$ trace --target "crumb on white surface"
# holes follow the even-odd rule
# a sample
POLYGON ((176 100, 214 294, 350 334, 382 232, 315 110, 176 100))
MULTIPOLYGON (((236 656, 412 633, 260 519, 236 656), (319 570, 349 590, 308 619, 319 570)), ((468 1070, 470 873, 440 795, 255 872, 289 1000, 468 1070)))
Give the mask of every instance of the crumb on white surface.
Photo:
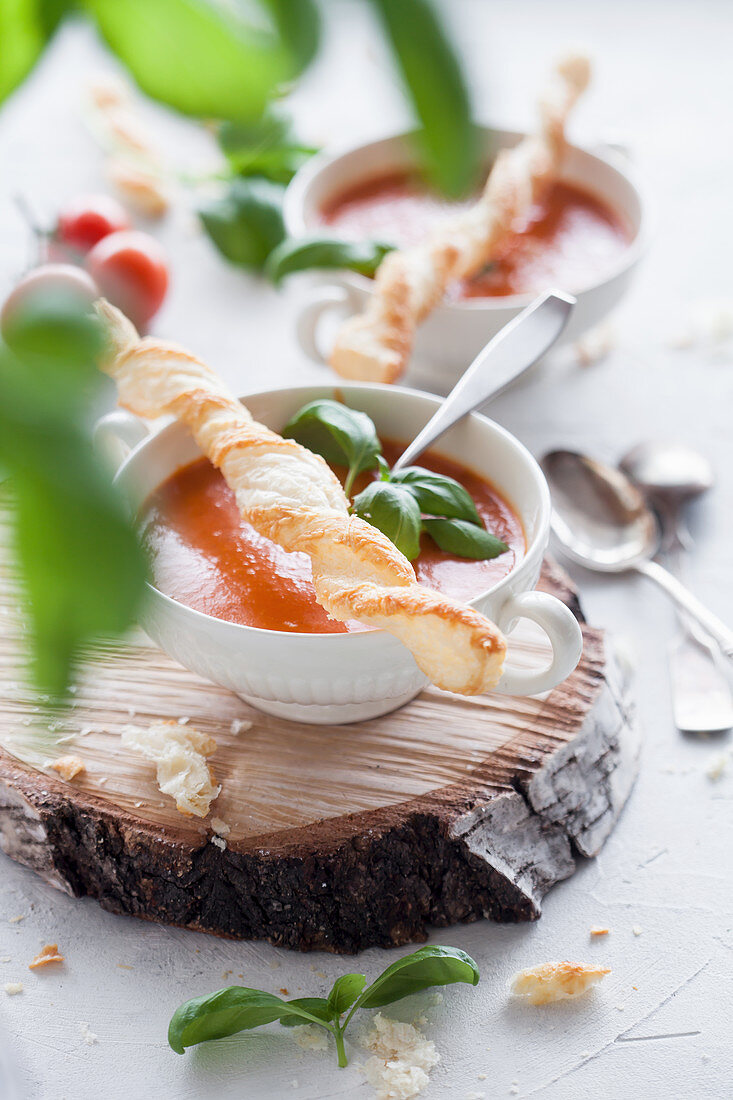
POLYGON ((477 1079, 480 1080, 485 1080, 488 1078, 488 1074, 484 1073, 481 1073, 477 1074, 477 1079))
POLYGON ((4 990, 8 996, 13 996, 22 993, 24 988, 22 982, 10 982, 4 984, 4 990))
POLYGON ((64 956, 60 954, 56 942, 50 944, 46 944, 34 958, 29 965, 29 969, 41 969, 51 964, 55 964, 64 962, 64 956))
POLYGON ((96 1044, 98 1041, 98 1036, 90 1030, 88 1023, 81 1022, 79 1026, 81 1036, 85 1044, 90 1046, 96 1044))
POLYGON ((0 956, 0 963, 7 963, 11 961, 11 956, 7 955, 5 956, 0 956))
POLYGON ((588 367, 604 359, 615 348, 617 340, 615 330, 611 324, 605 323, 597 326, 587 333, 574 344, 573 348, 578 364, 583 367, 588 367))
POLYGON ((367 1080, 376 1090, 376 1100, 410 1100, 421 1092, 428 1083, 430 1072, 441 1059, 433 1042, 426 1039, 422 1032, 410 1024, 392 1020, 378 1013, 373 1017, 371 1030, 362 1038, 362 1046, 373 1054, 361 1068, 367 1080))
POLYGON ((595 925, 590 927, 590 933, 591 937, 597 937, 606 935, 610 933, 610 928, 603 926, 597 926, 595 925))
POLYGON ((25 914, 18 914, 8 919, 8 923, 13 924, 18 923, 25 919, 25 914))
POLYGON ((280 968, 282 964, 279 960, 273 960, 269 963, 269 967, 272 969, 276 969, 280 968))
POLYGON ((620 1003, 615 1006, 616 1010, 621 1012, 625 1011, 625 1007, 627 1007, 623 1004, 620 1003))
POLYGON ((230 726, 230 732, 235 736, 239 735, 240 733, 251 729, 254 721, 242 719, 233 719, 230 726))
POLYGON ((643 933, 643 929, 637 925, 633 925, 632 928, 632 932, 634 936, 641 936, 643 933))
POLYGON ((714 782, 720 780, 726 773, 728 768, 730 757, 729 752, 721 752, 713 757, 709 762, 706 772, 707 777, 714 782))
POLYGON ((313 1024, 306 1024, 292 1029, 292 1035, 299 1047, 304 1050, 317 1051, 326 1051, 328 1048, 328 1037, 326 1031, 320 1026, 313 1024))
POLYGON ((612 971, 608 968, 566 961, 541 964, 515 973, 510 980, 509 986, 511 994, 523 998, 531 1005, 542 1005, 582 995, 612 971))

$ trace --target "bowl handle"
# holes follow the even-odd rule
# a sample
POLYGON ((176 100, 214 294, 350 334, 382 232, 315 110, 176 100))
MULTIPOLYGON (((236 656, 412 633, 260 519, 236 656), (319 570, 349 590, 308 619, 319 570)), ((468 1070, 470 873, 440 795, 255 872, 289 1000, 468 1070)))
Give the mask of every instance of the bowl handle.
POLYGON ((338 312, 343 318, 357 310, 357 303, 349 287, 338 283, 329 283, 313 290, 298 314, 296 321, 296 337, 303 352, 314 362, 320 366, 328 365, 328 355, 324 353, 318 339, 318 332, 322 317, 329 312, 338 312))
POLYGON ((561 600, 547 593, 532 591, 510 595, 502 606, 497 623, 502 631, 509 632, 520 618, 526 618, 538 624, 546 633, 552 646, 552 659, 545 668, 531 670, 505 665, 501 679, 494 691, 500 694, 524 696, 537 694, 550 690, 566 679, 577 665, 582 652, 583 641, 580 626, 572 612, 561 600))
POLYGON ((149 427, 139 418, 126 410, 118 409, 103 416, 96 422, 92 434, 93 447, 98 455, 111 465, 113 471, 117 470, 130 452, 149 435, 149 427))

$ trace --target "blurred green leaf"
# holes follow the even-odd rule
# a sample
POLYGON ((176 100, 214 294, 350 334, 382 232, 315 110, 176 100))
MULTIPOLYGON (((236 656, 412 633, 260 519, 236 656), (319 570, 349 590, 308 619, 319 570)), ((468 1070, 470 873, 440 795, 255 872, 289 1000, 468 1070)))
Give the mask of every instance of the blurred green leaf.
POLYGON ((91 402, 97 398, 104 381, 93 366, 100 335, 95 323, 78 308, 69 307, 65 317, 55 296, 52 305, 37 303, 34 315, 26 314, 12 353, 0 347, 0 465, 10 476, 6 501, 12 511, 15 551, 32 627, 32 655, 35 680, 39 689, 54 696, 63 695, 81 647, 99 635, 119 633, 133 623, 143 592, 147 569, 145 557, 119 495, 93 453, 86 424, 91 402))
POLYGON ((0 0, 0 102, 6 98, 26 77, 37 61, 65 10, 71 5, 58 0, 0 0))
POLYGON ((295 75, 304 69, 314 58, 318 49, 320 38, 320 18, 318 8, 314 0, 261 0, 269 11, 289 51, 296 71, 295 75))
POLYGON ((368 276, 374 275, 385 255, 393 249, 393 245, 372 241, 351 242, 335 238, 316 237, 301 239, 286 239, 271 254, 266 265, 266 273, 276 285, 288 275, 311 269, 349 269, 368 276))
POLYGON ((199 208, 199 216, 206 231, 218 249, 230 262, 249 268, 262 269, 269 255, 285 236, 282 212, 283 187, 257 177, 232 180, 223 196, 199 208))
POLYGON ((457 57, 431 0, 371 0, 381 19, 408 92, 422 126, 419 138, 423 150, 428 177, 447 196, 456 197, 465 193, 476 183, 479 166, 479 145, 477 132, 473 124, 470 99, 457 57))
POLYGON ((294 58, 295 43, 290 37, 286 41, 266 5, 232 3, 225 0, 83 0, 88 11, 92 13, 108 45, 124 63, 144 92, 180 111, 194 116, 241 120, 257 118, 278 85, 295 77, 302 66, 301 58, 294 58))
POLYGON ((294 134, 289 116, 279 108, 270 106, 260 119, 253 122, 226 122, 219 128, 218 135, 219 144, 235 173, 245 176, 260 176, 278 183, 287 184, 295 173, 317 150, 299 142, 294 134))

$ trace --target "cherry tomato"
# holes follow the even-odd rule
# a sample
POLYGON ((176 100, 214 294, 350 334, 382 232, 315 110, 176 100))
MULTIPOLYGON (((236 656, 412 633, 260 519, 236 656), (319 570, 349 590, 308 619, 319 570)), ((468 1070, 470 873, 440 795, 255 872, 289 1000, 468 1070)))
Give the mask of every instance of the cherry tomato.
POLYGON ((79 197, 68 204, 61 212, 58 218, 55 240, 61 244, 85 253, 95 246, 100 240, 113 233, 130 227, 130 220, 125 210, 118 201, 108 195, 86 195, 79 197))
POLYGON ((165 253, 155 239, 140 231, 120 231, 103 238, 91 251, 86 258, 86 267, 105 297, 122 310, 138 328, 144 327, 159 309, 164 299, 168 284, 168 274, 165 253))
POLYGON ((99 290, 88 273, 74 265, 57 263, 43 265, 33 270, 21 279, 6 300, 0 313, 0 330, 7 341, 11 335, 14 321, 26 310, 33 307, 34 302, 55 294, 77 302, 84 307, 90 306, 99 296, 99 290))

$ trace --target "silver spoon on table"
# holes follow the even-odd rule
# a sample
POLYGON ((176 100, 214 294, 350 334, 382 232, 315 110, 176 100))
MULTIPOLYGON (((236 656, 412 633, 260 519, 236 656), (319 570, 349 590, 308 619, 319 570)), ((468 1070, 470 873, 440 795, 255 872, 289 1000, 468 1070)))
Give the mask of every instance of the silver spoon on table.
POLYGON ((554 537, 569 558, 591 570, 608 573, 636 571, 651 579, 668 594, 678 606, 716 642, 725 656, 733 659, 733 632, 666 569, 652 559, 658 550, 660 538, 659 524, 641 492, 623 472, 579 453, 564 450, 547 453, 541 464, 549 483, 553 499, 552 529, 554 537))
POLYGON ((424 427, 392 467, 393 471, 410 465, 454 424, 498 394, 527 370, 553 345, 563 331, 577 299, 558 291, 550 291, 541 295, 496 334, 482 350, 463 374, 456 385, 424 427))
MULTIPOLYGON (((660 551, 667 559, 673 572, 679 576, 682 553, 693 548, 693 541, 684 518, 684 508, 691 501, 711 489, 715 480, 712 468, 704 456, 679 443, 650 441, 639 445, 628 452, 620 462, 621 469, 637 484, 660 517, 662 532, 660 551)), ((730 728, 733 724, 733 697, 727 669, 723 669, 719 650, 706 633, 687 614, 679 613, 682 631, 670 647, 670 679, 675 723, 683 731, 701 733, 730 728)))

